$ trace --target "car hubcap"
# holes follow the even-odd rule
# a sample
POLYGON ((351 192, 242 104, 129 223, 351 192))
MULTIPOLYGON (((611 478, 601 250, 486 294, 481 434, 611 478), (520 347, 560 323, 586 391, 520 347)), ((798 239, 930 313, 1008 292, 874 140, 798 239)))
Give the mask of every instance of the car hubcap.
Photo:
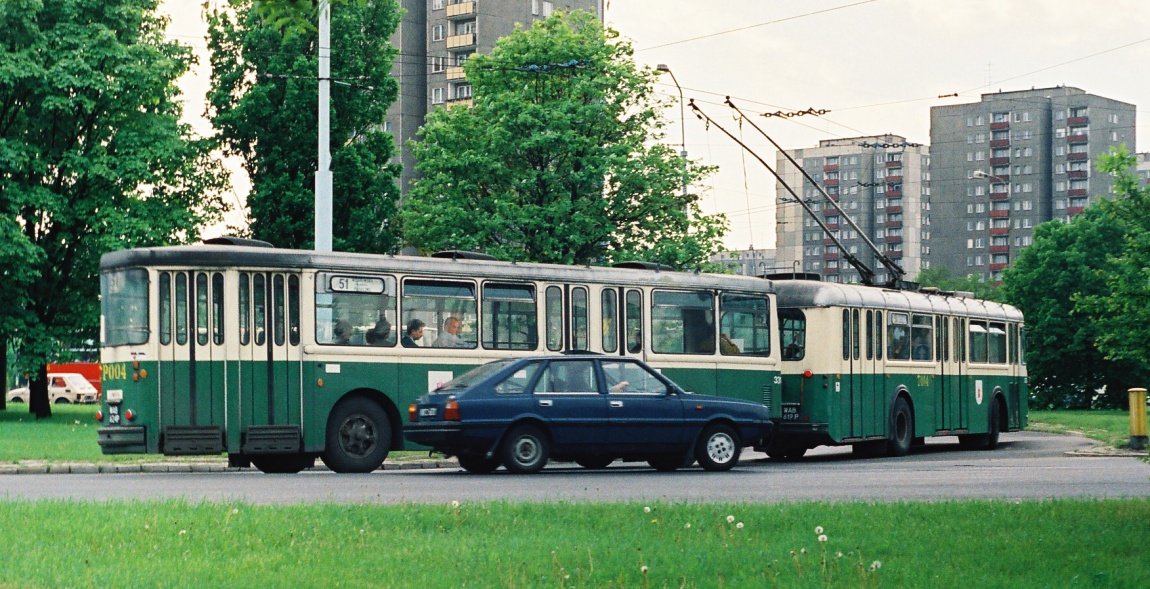
POLYGON ((530 464, 536 461, 539 453, 539 446, 536 439, 529 437, 525 437, 517 440, 514 447, 514 454, 516 461, 522 464, 530 464))
POLYGON ((376 444, 376 434, 372 423, 363 416, 351 416, 345 421, 340 429, 340 445, 347 454, 362 457, 368 455, 376 444))
POLYGON ((731 460, 734 454, 735 446, 733 439, 728 435, 724 433, 719 433, 710 437, 707 443, 707 448, 708 456, 716 463, 722 464, 731 460))

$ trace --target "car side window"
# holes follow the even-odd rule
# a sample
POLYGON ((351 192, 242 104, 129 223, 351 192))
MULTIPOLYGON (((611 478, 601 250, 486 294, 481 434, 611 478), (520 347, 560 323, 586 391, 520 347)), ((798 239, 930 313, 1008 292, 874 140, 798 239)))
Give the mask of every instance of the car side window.
POLYGON ((565 361, 551 361, 541 375, 534 389, 534 393, 571 394, 598 394, 592 361, 577 360, 565 361))
POLYGON ((638 364, 631 362, 605 361, 601 363, 606 386, 611 393, 663 395, 668 394, 668 387, 653 373, 638 364))
POLYGON ((539 363, 531 363, 521 368, 494 386, 494 391, 498 394, 503 395, 524 393, 539 367, 539 363))

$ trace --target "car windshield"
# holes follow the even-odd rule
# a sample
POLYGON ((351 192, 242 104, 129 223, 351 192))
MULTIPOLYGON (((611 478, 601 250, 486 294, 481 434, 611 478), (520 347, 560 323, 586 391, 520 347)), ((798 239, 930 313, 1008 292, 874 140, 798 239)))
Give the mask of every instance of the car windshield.
POLYGON ((433 392, 439 393, 468 388, 481 381, 498 372, 516 360, 509 359, 497 361, 479 366, 448 382, 436 388, 433 392))

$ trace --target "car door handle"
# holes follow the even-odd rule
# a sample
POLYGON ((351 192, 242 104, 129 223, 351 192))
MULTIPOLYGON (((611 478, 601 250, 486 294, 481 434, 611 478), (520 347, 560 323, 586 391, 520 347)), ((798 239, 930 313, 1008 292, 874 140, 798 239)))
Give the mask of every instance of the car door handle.
POLYGON ((616 401, 610 401, 610 407, 614 408, 623 407, 623 403, 624 402, 615 400, 616 401))
POLYGON ((539 401, 539 405, 543 407, 551 407, 553 404, 552 400, 548 400, 544 399, 539 401))

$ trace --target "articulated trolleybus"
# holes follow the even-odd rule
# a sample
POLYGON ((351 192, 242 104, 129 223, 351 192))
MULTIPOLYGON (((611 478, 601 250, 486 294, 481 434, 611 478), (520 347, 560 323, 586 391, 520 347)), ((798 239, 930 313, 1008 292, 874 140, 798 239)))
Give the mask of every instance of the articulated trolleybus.
POLYGON ((477 365, 499 358, 579 351, 640 357, 690 391, 731 396, 768 403, 781 377, 772 283, 761 278, 670 272, 637 264, 627 269, 511 263, 474 259, 456 253, 450 259, 284 250, 260 246, 261 242, 224 238, 209 244, 127 250, 107 254, 101 259, 102 356, 105 397, 98 439, 104 453, 228 454, 231 465, 251 464, 266 472, 297 472, 314 464, 316 456, 336 472, 368 472, 379 467, 390 450, 403 449, 402 421, 415 398, 477 365))
POLYGON ((793 458, 818 445, 850 444, 867 453, 903 453, 915 439, 933 435, 959 435, 964 444, 993 446, 998 432, 1025 427, 1025 373, 1021 363, 1021 315, 1010 307, 967 298, 795 280, 674 272, 639 264, 613 268, 506 263, 453 254, 448 259, 282 250, 257 242, 224 238, 202 245, 134 249, 106 254, 101 261, 101 356, 105 394, 98 439, 104 453, 227 454, 231 465, 254 465, 265 472, 299 472, 320 458, 335 472, 369 472, 379 467, 391 450, 403 449, 403 410, 418 396, 479 364, 499 358, 579 351, 641 358, 690 391, 755 400, 768 405, 778 434, 755 445, 774 457, 793 458))

